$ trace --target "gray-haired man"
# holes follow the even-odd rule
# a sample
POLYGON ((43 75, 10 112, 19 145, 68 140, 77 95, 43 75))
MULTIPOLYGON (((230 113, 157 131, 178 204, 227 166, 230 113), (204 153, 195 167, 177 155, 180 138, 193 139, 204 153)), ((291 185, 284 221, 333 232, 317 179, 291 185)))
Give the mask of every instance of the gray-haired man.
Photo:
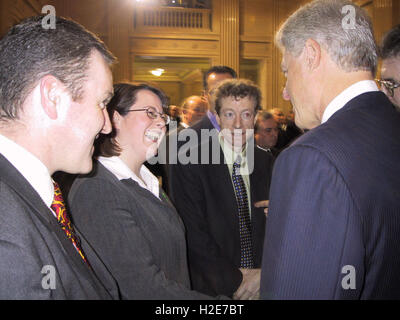
POLYGON ((376 47, 370 21, 366 13, 349 1, 333 0, 317 0, 297 10, 283 25, 277 35, 276 41, 283 53, 282 70, 287 78, 284 96, 290 99, 294 108, 296 125, 301 129, 311 129, 280 154, 275 163, 271 186, 269 213, 267 218, 261 280, 261 297, 267 299, 400 299, 400 279, 398 272, 400 265, 400 205, 400 139, 400 114, 396 112, 385 95, 379 91, 374 81, 377 59, 376 47))

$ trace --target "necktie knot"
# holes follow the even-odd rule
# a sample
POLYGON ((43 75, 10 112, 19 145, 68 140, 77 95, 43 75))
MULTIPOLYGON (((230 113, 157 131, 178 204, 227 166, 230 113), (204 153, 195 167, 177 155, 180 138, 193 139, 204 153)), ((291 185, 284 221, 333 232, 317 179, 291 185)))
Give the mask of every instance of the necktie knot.
POLYGON ((236 160, 233 164, 233 175, 240 175, 241 162, 242 160, 240 156, 239 155, 236 159, 236 160))

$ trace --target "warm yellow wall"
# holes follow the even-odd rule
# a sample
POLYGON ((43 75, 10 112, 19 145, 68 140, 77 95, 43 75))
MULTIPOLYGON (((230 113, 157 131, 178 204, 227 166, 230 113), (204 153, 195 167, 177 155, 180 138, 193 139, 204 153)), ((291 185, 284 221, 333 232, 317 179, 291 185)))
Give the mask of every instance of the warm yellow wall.
MULTIPOLYGON (((231 66, 239 71, 239 62, 242 58, 256 60, 259 66, 258 81, 263 93, 263 106, 267 109, 274 107, 280 107, 287 111, 291 108, 290 103, 283 101, 281 93, 285 80, 280 70, 281 53, 274 45, 274 35, 280 24, 297 8, 311 0, 212 0, 213 8, 210 29, 182 32, 167 29, 162 31, 135 28, 134 22, 135 8, 135 0, 0 0, 0 33, 4 34, 10 26, 25 17, 40 14, 42 6, 50 4, 55 6, 58 15, 73 18, 101 37, 119 59, 119 63, 114 69, 114 81, 135 80, 132 70, 132 65, 135 55, 145 55, 175 57, 195 57, 209 59, 210 65, 223 64, 231 66)), ((354 2, 364 7, 372 16, 376 37, 380 41, 383 35, 394 25, 400 23, 400 0, 354 0, 354 2)), ((186 95, 201 93, 201 82, 180 84, 172 82, 162 84, 173 102, 179 104, 186 95)))

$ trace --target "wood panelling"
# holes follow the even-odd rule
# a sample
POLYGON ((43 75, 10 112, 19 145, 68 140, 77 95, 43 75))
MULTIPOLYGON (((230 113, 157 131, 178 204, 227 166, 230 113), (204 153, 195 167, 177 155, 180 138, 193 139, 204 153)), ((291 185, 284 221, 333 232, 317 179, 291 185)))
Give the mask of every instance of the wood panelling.
POLYGON ((253 0, 249 1, 240 1, 240 33, 241 37, 257 37, 261 38, 271 36, 274 31, 273 14, 274 0, 253 0))
POLYGON ((139 55, 154 55, 159 56, 159 55, 183 57, 187 56, 202 57, 219 56, 219 42, 215 41, 199 40, 173 39, 162 39, 164 38, 155 39, 137 38, 135 37, 130 39, 130 52, 139 55))
MULTIPOLYGON (((282 100, 281 93, 286 81, 280 69, 281 54, 274 44, 274 36, 280 25, 292 12, 311 0, 212 0, 211 18, 207 30, 183 31, 168 27, 162 31, 142 26, 135 29, 135 0, 0 0, 0 33, 4 34, 11 26, 25 17, 40 14, 43 6, 49 4, 55 6, 57 15, 66 16, 78 21, 90 30, 101 36, 119 60, 113 71, 115 81, 135 79, 132 66, 135 56, 195 57, 208 59, 210 65, 223 64, 230 66, 239 72, 241 59, 252 60, 259 68, 257 79, 263 94, 263 104, 265 108, 280 107, 287 111, 291 108, 290 103, 282 100)), ((385 33, 395 25, 400 23, 400 0, 354 0, 354 2, 366 9, 372 17, 376 37, 379 42, 385 33)), ((178 75, 167 75, 171 81, 164 81, 163 85, 170 94, 177 95, 174 102, 179 103, 183 99, 182 95, 187 95, 191 89, 199 91, 200 77, 184 80, 178 75), (181 79, 180 86, 175 83, 177 79, 181 79), (172 83, 169 87, 168 82, 172 83)))

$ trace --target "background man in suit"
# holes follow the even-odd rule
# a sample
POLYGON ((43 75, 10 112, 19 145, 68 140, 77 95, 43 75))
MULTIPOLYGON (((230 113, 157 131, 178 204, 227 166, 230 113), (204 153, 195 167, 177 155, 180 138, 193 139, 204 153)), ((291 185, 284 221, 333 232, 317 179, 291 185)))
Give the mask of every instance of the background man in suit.
POLYGON ((317 0, 301 8, 288 19, 277 33, 276 42, 283 53, 282 70, 287 78, 285 94, 290 97, 294 109, 296 125, 304 129, 311 129, 280 154, 275 163, 271 185, 270 202, 266 228, 261 283, 261 297, 268 299, 375 299, 400 298, 399 256, 400 212, 400 168, 398 162, 400 158, 400 115, 394 109, 385 95, 379 91, 373 79, 377 64, 377 53, 370 19, 364 11, 350 1, 317 0), (356 21, 350 26, 346 25, 343 13, 345 6, 353 6, 356 21))
POLYGON ((206 113, 208 109, 208 103, 206 99, 202 97, 198 96, 191 96, 186 98, 183 103, 181 107, 181 116, 182 120, 180 124, 183 128, 187 128, 191 126, 200 120, 206 113))
MULTIPOLYGON (((237 72, 228 66, 213 66, 203 74, 203 98, 207 101, 208 109, 202 118, 191 126, 190 127, 190 133, 186 130, 180 131, 178 136, 176 131, 172 134, 168 136, 168 144, 165 139, 159 150, 159 155, 160 159, 166 159, 167 166, 164 166, 165 170, 165 180, 169 180, 167 186, 163 184, 163 187, 171 198, 175 198, 173 194, 174 191, 171 185, 170 178, 172 171, 176 171, 177 168, 174 168, 177 158, 179 152, 190 154, 186 147, 189 142, 195 149, 202 143, 201 134, 202 130, 206 131, 215 130, 220 130, 220 128, 216 118, 210 94, 217 85, 219 83, 223 80, 237 78, 237 72), (192 137, 197 141, 190 140, 192 137)), ((208 144, 208 139, 206 139, 205 144, 208 144)))
POLYGON ((254 128, 255 132, 255 138, 257 146, 271 153, 274 157, 278 155, 278 151, 275 147, 278 139, 279 128, 278 130, 278 125, 271 113, 264 111, 258 113, 257 120, 254 128))
POLYGON ((256 208, 254 204, 268 198, 272 161, 272 156, 258 148, 254 148, 253 130, 257 111, 260 107, 261 93, 255 85, 248 81, 235 79, 222 82, 214 91, 216 118, 221 128, 221 133, 214 129, 207 140, 202 142, 197 148, 199 164, 192 163, 182 164, 178 155, 178 164, 174 165, 170 179, 176 207, 185 224, 187 232, 189 265, 193 289, 211 295, 221 294, 240 299, 248 299, 257 297, 259 290, 260 268, 265 219, 263 208, 256 208), (246 191, 241 192, 235 191, 236 183, 239 176, 235 168, 239 163, 242 167, 240 178, 244 181, 246 191), (241 226, 246 227, 248 238, 247 247, 244 246, 241 226), (243 264, 246 248, 252 250, 252 254, 247 256, 251 263, 243 264), (250 219, 245 223, 241 222, 244 216, 250 219), (202 149, 206 144, 209 155, 202 149), (240 201, 246 201, 245 205, 240 201))
POLYGON ((65 213, 62 199, 50 176, 57 170, 73 173, 88 173, 92 168, 93 143, 100 132, 109 133, 112 127, 105 108, 113 93, 111 66, 115 59, 98 38, 74 22, 57 17, 55 29, 42 29, 42 17, 38 16, 24 21, 10 30, 0 42, 0 210, 0 299, 111 299, 111 290, 117 296, 114 280, 102 284, 89 266, 96 266, 107 276, 107 271, 80 233, 68 223, 69 213, 65 213))
POLYGON ((400 111, 400 90, 398 89, 400 86, 400 24, 387 33, 383 41, 381 52, 382 63, 381 72, 381 80, 379 81, 381 85, 382 91, 386 94, 398 111, 400 111))
POLYGON ((203 78, 203 86, 204 90, 203 95, 208 103, 208 110, 206 114, 193 128, 194 130, 199 131, 202 129, 208 129, 210 130, 214 128, 218 130, 220 129, 215 117, 215 112, 213 109, 213 105, 210 100, 210 94, 215 87, 222 81, 228 79, 232 79, 237 78, 237 74, 235 70, 227 66, 213 66, 204 73, 203 78))
POLYGON ((291 121, 288 121, 286 116, 281 108, 274 108, 270 110, 270 111, 278 125, 279 129, 278 140, 275 147, 278 149, 278 153, 284 149, 296 138, 302 133, 300 129, 291 121))

